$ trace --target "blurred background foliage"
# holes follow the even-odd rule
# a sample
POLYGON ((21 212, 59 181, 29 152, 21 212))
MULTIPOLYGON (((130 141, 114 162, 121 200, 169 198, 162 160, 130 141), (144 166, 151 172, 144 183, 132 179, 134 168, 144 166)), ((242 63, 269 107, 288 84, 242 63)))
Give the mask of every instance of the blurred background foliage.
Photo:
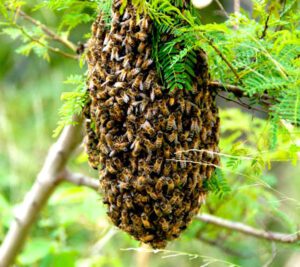
MULTIPOLYGON (((216 179, 220 181, 210 187, 219 186, 209 196, 205 205, 200 211, 248 224, 258 228, 289 233, 298 231, 300 216, 300 183, 299 174, 300 168, 297 162, 297 139, 299 146, 300 135, 294 130, 292 134, 296 153, 291 152, 291 133, 283 126, 278 128, 279 136, 276 150, 269 150, 271 122, 261 115, 219 100, 222 107, 220 111, 222 135, 220 145, 222 153, 236 156, 238 158, 222 157, 222 172, 217 172, 216 179)), ((60 93, 74 90, 72 86, 63 82, 71 75, 82 75, 86 69, 74 61, 46 51, 40 52, 46 61, 31 53, 26 57, 23 50, 19 48, 20 43, 1 34, 0 41, 0 138, 0 243, 13 219, 13 214, 33 183, 41 167, 49 146, 54 142, 52 135, 59 118, 58 111, 61 105, 60 93)), ((129 248, 139 248, 139 243, 132 239, 126 234, 112 227, 106 216, 106 212, 99 194, 89 189, 63 183, 53 195, 37 221, 24 249, 18 258, 16 266, 68 267, 77 266, 95 267, 106 266, 118 267, 138 266, 140 253, 129 248)), ((183 235, 167 247, 167 251, 155 254, 151 253, 150 266, 215 266, 227 266, 233 263, 239 266, 284 266, 288 267, 299 266, 300 258, 300 244, 287 245, 270 242, 249 237, 197 221, 194 221, 183 235)), ((55 5, 57 1, 42 1, 28 0, 22 9, 51 28, 69 35, 71 41, 84 43, 97 7, 97 1, 82 1, 86 4, 76 5, 76 1, 64 1, 65 6, 55 11, 48 8, 49 3, 55 5), (39 8, 32 9, 39 3, 39 8)), ((97 174, 88 167, 84 153, 80 149, 70 162, 71 169, 96 178, 97 174)), ((216 2, 201 12, 204 22, 223 21, 224 17, 218 12, 216 2)), ((231 1, 224 0, 223 3, 228 11, 232 10, 231 1)), ((249 1, 243 1, 243 7, 250 9, 249 1)))

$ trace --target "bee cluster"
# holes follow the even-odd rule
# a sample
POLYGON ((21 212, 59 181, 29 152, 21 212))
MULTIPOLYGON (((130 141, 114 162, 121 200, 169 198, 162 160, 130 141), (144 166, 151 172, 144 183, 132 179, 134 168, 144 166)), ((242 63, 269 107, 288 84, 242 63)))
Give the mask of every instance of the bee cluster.
POLYGON ((121 1, 114 1, 111 27, 107 29, 100 15, 92 26, 92 37, 89 42, 87 57, 89 69, 88 88, 90 101, 85 108, 87 141, 86 142, 90 165, 100 171, 100 182, 104 197, 104 203, 108 205, 108 215, 114 224, 139 240, 156 248, 162 248, 166 246, 167 241, 178 237, 197 212, 206 195, 203 182, 210 177, 220 158, 213 153, 218 151, 219 119, 214 97, 207 87, 208 74, 205 54, 199 50, 199 54, 193 90, 174 90, 170 92, 162 88, 151 57, 151 32, 152 22, 148 16, 141 14, 138 20, 135 9, 129 0, 123 14, 119 12, 121 1))

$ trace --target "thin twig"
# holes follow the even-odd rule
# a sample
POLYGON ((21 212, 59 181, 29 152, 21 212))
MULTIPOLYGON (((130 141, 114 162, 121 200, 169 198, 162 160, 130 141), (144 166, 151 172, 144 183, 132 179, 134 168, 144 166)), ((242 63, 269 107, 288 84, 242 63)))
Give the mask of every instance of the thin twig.
POLYGON ((39 40, 33 37, 28 33, 24 30, 24 28, 17 24, 14 24, 14 26, 20 30, 24 35, 32 41, 37 43, 43 47, 44 47, 50 51, 51 51, 58 54, 63 56, 67 58, 76 59, 77 61, 78 57, 78 56, 64 52, 59 49, 45 44, 39 40))
POLYGON ((219 94, 218 95, 218 96, 226 100, 226 101, 233 102, 247 109, 256 111, 264 113, 268 113, 267 111, 259 109, 245 103, 243 103, 239 98, 239 101, 237 101, 233 99, 231 99, 227 97, 223 96, 219 94))
POLYGON ((223 228, 238 232, 261 239, 263 239, 276 242, 285 243, 295 243, 299 241, 300 241, 300 236, 299 232, 291 234, 280 233, 276 232, 272 232, 259 229, 257 229, 248 225, 241 223, 232 221, 207 214, 200 214, 196 216, 196 219, 203 222, 213 224, 223 228))
POLYGON ((229 18, 229 15, 223 6, 220 2, 219 0, 215 0, 215 1, 223 13, 226 17, 227 18, 229 18))
MULTIPOLYGON (((209 81, 208 86, 213 89, 220 90, 221 90, 232 93, 237 97, 245 97, 249 98, 251 97, 247 95, 246 92, 239 87, 234 85, 226 84, 224 84, 218 81, 209 81)), ((271 103, 266 101, 276 101, 276 99, 275 98, 270 96, 267 94, 261 94, 263 95, 258 94, 254 94, 253 96, 261 101, 263 100, 265 105, 270 105, 271 103)))
POLYGON ((269 24, 270 15, 271 14, 269 14, 265 22, 265 24, 264 29, 260 38, 261 39, 263 39, 266 35, 269 25, 268 22, 269 24))
POLYGON ((211 39, 207 38, 207 40, 209 44, 222 59, 234 74, 239 82, 242 84, 243 84, 240 78, 240 77, 235 69, 232 65, 223 54, 220 50, 216 47, 211 39))
POLYGON ((50 37, 51 39, 61 43, 73 51, 76 52, 77 46, 68 40, 60 36, 39 21, 33 18, 27 14, 23 11, 19 9, 17 13, 26 20, 42 29, 44 33, 50 37))

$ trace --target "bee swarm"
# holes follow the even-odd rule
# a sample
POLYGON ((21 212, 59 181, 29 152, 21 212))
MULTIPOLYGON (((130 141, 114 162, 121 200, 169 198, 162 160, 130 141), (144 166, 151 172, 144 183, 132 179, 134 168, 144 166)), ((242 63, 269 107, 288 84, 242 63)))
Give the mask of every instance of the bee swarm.
POLYGON ((105 28, 105 24, 100 15, 92 26, 92 37, 89 42, 87 57, 89 69, 88 88, 90 101, 85 108, 87 141, 86 142, 90 165, 94 168, 98 168, 100 173, 100 182, 104 197, 104 202, 108 207, 108 215, 114 224, 142 242, 148 243, 154 248, 164 248, 168 241, 178 237, 198 211, 201 204, 205 199, 206 191, 202 183, 211 176, 215 165, 219 165, 219 158, 213 152, 218 151, 219 128, 219 117, 214 97, 207 87, 208 71, 204 52, 199 51, 196 75, 192 91, 184 90, 175 90, 170 92, 162 87, 151 58, 151 32, 152 22, 148 16, 141 14, 138 21, 135 9, 129 1, 122 15, 119 11, 121 1, 113 1, 113 16, 110 29, 105 28), (191 149, 202 150, 184 152, 191 149))

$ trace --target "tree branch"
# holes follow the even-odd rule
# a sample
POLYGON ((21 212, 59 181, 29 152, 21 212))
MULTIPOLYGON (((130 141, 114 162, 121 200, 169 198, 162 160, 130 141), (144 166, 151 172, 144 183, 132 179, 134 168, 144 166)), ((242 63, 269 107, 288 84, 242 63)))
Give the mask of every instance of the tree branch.
MULTIPOLYGON (((207 214, 200 214, 196 216, 197 220, 208 223, 216 225, 227 229, 243 233, 247 235, 262 239, 265 239, 271 241, 285 243, 295 243, 300 241, 300 233, 293 234, 289 234, 273 232, 257 229, 242 223, 231 221, 207 214)), ((81 185, 89 187, 94 190, 98 190, 98 184, 96 187, 95 179, 91 178, 78 174, 70 174, 71 179, 67 178, 66 180, 73 183, 77 185, 81 185), (92 179, 94 181, 89 181, 92 179)))
POLYGON ((212 215, 206 214, 200 214, 196 216, 196 219, 203 222, 213 224, 220 227, 246 234, 247 235, 255 237, 261 239, 263 239, 276 242, 285 243, 295 243, 299 241, 300 241, 300 236, 299 232, 294 234, 287 234, 283 233, 271 232, 254 228, 245 224, 228 220, 217 217, 212 215))
POLYGON ((80 186, 85 186, 97 191, 99 190, 99 183, 97 179, 85 176, 83 174, 77 173, 73 173, 67 170, 66 170, 61 178, 66 181, 74 184, 80 186))
POLYGON ((40 22, 41 21, 36 20, 21 10, 20 9, 17 11, 17 15, 18 14, 26 20, 40 28, 43 32, 53 40, 59 42, 73 51, 76 52, 77 48, 77 46, 68 40, 64 38, 63 38, 50 29, 45 25, 40 22))
MULTIPOLYGON (((16 212, 15 219, 12 223, 0 249, 0 267, 7 267, 12 265, 17 255, 25 242, 27 236, 39 213, 47 202, 53 191, 60 182, 65 172, 64 170, 68 159, 73 151, 82 140, 81 127, 81 122, 79 125, 66 127, 55 144, 53 144, 48 153, 41 171, 38 175, 36 180, 31 189, 27 194, 23 202, 20 207, 16 212)), ((90 182, 88 186, 92 186, 90 182)))
POLYGON ((69 58, 78 60, 77 59, 79 58, 76 55, 70 54, 60 50, 59 48, 56 48, 45 44, 38 39, 37 39, 32 36, 27 32, 25 30, 23 27, 15 23, 13 26, 20 30, 24 35, 25 36, 30 40, 34 42, 35 42, 43 47, 44 47, 50 51, 55 52, 53 53, 61 54, 59 55, 69 58))

